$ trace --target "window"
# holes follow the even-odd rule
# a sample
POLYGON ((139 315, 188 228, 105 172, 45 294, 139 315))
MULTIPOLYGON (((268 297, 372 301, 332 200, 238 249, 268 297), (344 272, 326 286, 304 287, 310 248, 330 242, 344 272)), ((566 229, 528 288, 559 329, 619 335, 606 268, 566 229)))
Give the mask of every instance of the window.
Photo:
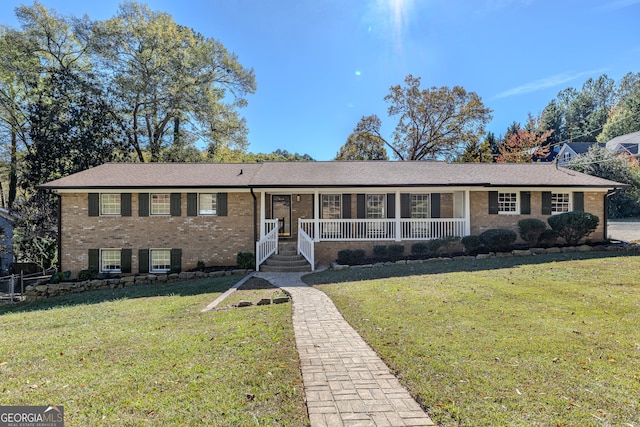
POLYGON ((518 212, 518 206, 517 193, 504 193, 500 192, 498 195, 498 212, 505 214, 514 214, 518 212))
POLYGON ((379 219, 384 218, 384 204, 385 194, 368 194, 366 199, 367 215, 367 219, 379 219))
POLYGON ((151 215, 170 215, 170 205, 171 207, 170 198, 170 193, 162 193, 160 194, 151 194, 151 215))
POLYGON ((121 215, 121 194, 100 194, 100 215, 121 215))
POLYGON ((198 215, 217 215, 217 194, 213 193, 209 193, 205 194, 199 194, 199 206, 198 215))
POLYGON ((431 216, 430 201, 430 194, 411 194, 410 202, 411 214, 411 218, 428 218, 431 216))
POLYGON ((570 210, 570 193, 552 193, 551 198, 551 210, 552 214, 556 214, 560 213, 569 212, 570 210))
POLYGON ((151 272, 166 272, 170 270, 171 266, 171 249, 150 249, 150 268, 151 272))
POLYGON ((100 271, 106 273, 121 273, 121 249, 102 249, 100 252, 100 271))
POLYGON ((322 194, 322 218, 327 219, 341 219, 341 194, 322 194))

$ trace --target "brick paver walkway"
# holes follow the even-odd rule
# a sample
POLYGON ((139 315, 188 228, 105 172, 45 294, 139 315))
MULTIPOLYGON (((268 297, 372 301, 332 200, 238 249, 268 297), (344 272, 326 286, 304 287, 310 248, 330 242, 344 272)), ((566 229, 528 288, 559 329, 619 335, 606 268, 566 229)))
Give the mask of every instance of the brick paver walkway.
POLYGON ((367 426, 431 426, 435 425, 383 362, 344 319, 330 299, 322 292, 303 283, 300 279, 303 273, 257 273, 255 277, 262 277, 291 294, 293 302, 293 326, 300 359, 308 410, 312 427, 367 426))

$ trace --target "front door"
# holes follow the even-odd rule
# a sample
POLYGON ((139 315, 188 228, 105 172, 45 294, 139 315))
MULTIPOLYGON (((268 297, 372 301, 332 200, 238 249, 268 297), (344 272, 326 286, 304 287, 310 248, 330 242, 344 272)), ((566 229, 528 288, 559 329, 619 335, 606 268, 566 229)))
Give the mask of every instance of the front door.
POLYGON ((291 237, 291 195, 272 195, 272 219, 278 219, 279 237, 291 237))

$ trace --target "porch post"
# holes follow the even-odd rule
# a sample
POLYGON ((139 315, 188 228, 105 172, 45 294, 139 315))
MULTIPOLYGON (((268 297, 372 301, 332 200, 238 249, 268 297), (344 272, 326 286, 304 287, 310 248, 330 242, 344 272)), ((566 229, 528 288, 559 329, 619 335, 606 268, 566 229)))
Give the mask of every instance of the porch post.
POLYGON ((265 221, 266 217, 265 210, 266 203, 265 198, 265 193, 264 189, 261 193, 260 198, 260 239, 262 239, 265 235, 265 221))
POLYGON ((465 235, 470 235, 471 233, 471 221, 470 217, 471 213, 470 204, 470 190, 465 190, 464 193, 464 206, 465 228, 465 235))
POLYGON ((319 215, 320 210, 319 203, 319 194, 318 190, 314 190, 314 210, 313 215, 314 221, 313 226, 314 224, 314 241, 319 243, 320 239, 319 215))
POLYGON ((400 192, 398 189, 395 194, 395 241, 399 243, 402 239, 401 214, 401 197, 400 192))

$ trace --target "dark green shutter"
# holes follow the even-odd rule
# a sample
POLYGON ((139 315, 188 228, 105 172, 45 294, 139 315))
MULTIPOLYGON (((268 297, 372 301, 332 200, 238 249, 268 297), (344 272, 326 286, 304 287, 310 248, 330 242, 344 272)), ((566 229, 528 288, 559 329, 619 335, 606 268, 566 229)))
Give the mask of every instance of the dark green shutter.
POLYGON ((573 195, 573 211, 578 211, 583 212, 584 210, 584 193, 582 192, 574 192, 573 195))
POLYGON ((496 191, 489 191, 488 194, 488 213, 491 214, 498 214, 499 210, 499 203, 498 192, 496 191))
POLYGON ((138 207, 138 214, 140 217, 144 217, 149 216, 149 194, 147 193, 140 193, 138 196, 138 202, 139 200, 138 207))
POLYGON ((544 215, 551 215, 552 213, 552 193, 550 192, 542 192, 542 208, 541 213, 544 215))
POLYGON ((181 216, 181 193, 171 193, 170 196, 170 215, 173 216, 181 216))
POLYGON ((357 194, 357 208, 356 217, 360 219, 365 218, 366 218, 366 195, 364 194, 357 194))
POLYGON ((139 273, 149 273, 149 250, 147 249, 139 249, 138 254, 138 267, 139 273))
POLYGON ((401 218, 410 218, 411 216, 411 195, 408 193, 402 193, 400 198, 401 208, 401 218))
POLYGON ((88 216, 92 217, 95 216, 99 216, 100 214, 100 197, 98 193, 89 193, 88 196, 88 216))
POLYGON ((432 193, 431 196, 431 218, 440 218, 441 216, 441 197, 440 193, 432 193))
POLYGON ((393 193, 388 193, 387 196, 387 209, 386 218, 395 218, 395 194, 393 193))
POLYGON ((131 206, 132 197, 131 193, 122 193, 121 196, 121 216, 123 216, 128 217, 132 215, 132 211, 131 206))
POLYGON ((524 215, 530 215, 531 213, 531 193, 527 191, 522 191, 524 192, 520 192, 520 200, 521 204, 520 209, 520 213, 524 215))
POLYGON ((88 269, 92 269, 98 271, 100 271, 100 250, 98 249, 89 249, 88 252, 88 269))
POLYGON ((187 193, 187 216, 197 216, 198 210, 198 197, 197 193, 187 193))
POLYGON ((219 216, 228 216, 228 194, 226 193, 217 193, 216 208, 218 217, 219 216))
POLYGON ((351 218, 352 214, 351 205, 351 194, 343 194, 342 197, 342 218, 348 219, 351 218))
POLYGON ((130 249, 122 249, 121 252, 121 272, 124 273, 131 273, 132 271, 132 250, 130 249))
POLYGON ((182 249, 171 249, 170 258, 171 269, 170 270, 171 273, 177 273, 181 272, 181 267, 182 249))

